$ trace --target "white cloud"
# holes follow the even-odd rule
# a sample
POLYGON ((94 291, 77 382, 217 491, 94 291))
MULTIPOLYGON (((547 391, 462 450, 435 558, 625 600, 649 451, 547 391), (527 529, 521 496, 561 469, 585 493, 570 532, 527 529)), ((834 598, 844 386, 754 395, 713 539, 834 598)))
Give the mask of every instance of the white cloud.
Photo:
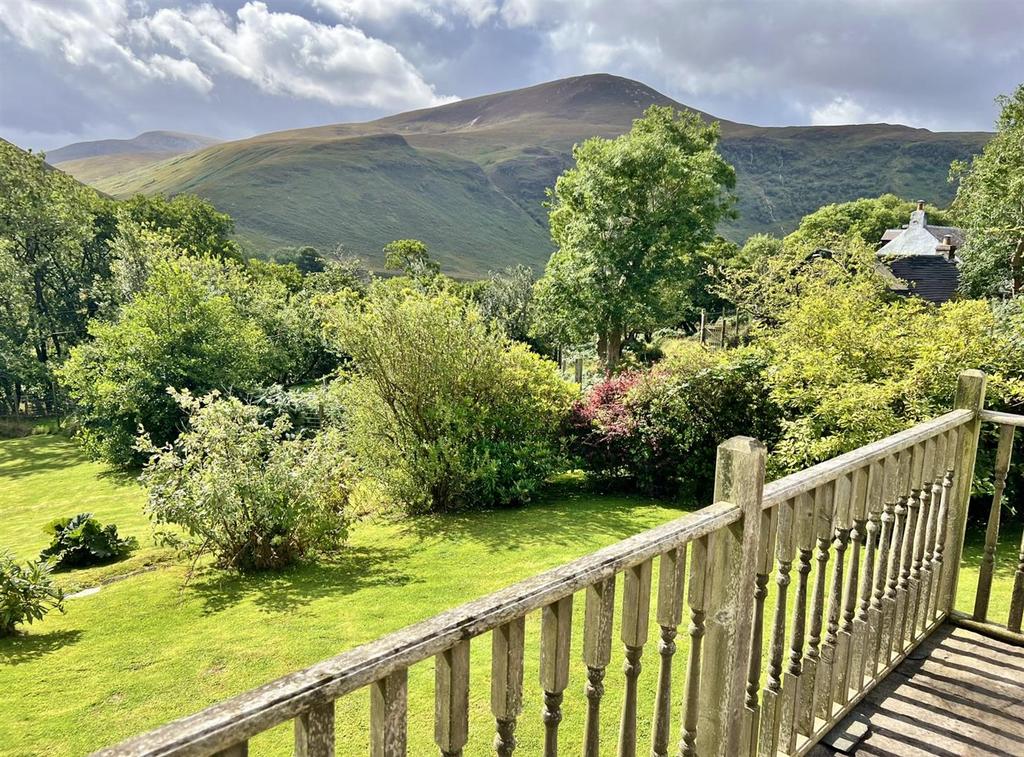
POLYGON ((848 96, 836 96, 830 101, 821 106, 809 108, 809 114, 812 125, 840 125, 864 123, 906 123, 908 119, 906 114, 900 111, 894 111, 884 114, 866 108, 848 96))
POLYGON ((106 77, 143 81, 176 81, 202 94, 210 93, 225 76, 243 79, 265 93, 320 101, 328 104, 382 109, 420 107, 438 104, 451 99, 438 96, 419 72, 396 48, 348 24, 326 25, 291 13, 273 12, 262 2, 247 2, 232 16, 208 3, 183 8, 165 7, 147 15, 145 5, 128 5, 128 0, 0 0, 0 23, 19 44, 31 50, 59 57, 72 66, 95 68, 106 77))
POLYGON ((338 105, 353 105, 378 108, 426 106, 443 102, 415 68, 394 47, 351 26, 316 23, 296 14, 271 12, 263 2, 248 2, 238 10, 235 18, 207 3, 187 10, 167 8, 157 11, 144 26, 153 39, 169 45, 205 71, 230 75, 246 80, 269 94, 315 99, 338 105))
POLYGON ((437 26, 447 25, 452 18, 464 18, 474 26, 480 26, 495 16, 499 10, 496 0, 312 0, 314 5, 331 11, 343 20, 356 22, 367 21, 378 23, 391 22, 404 14, 412 14, 426 19, 437 26))

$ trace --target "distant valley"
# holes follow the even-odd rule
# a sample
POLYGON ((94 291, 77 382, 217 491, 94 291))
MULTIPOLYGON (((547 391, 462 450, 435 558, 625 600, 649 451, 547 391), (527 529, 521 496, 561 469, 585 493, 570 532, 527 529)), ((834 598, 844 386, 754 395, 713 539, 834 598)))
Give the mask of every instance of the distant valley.
MULTIPOLYGON (((339 244, 379 267, 381 246, 398 237, 423 238, 449 274, 475 277, 516 262, 541 268, 552 250, 546 227, 545 190, 571 162, 571 145, 591 136, 617 136, 651 103, 685 107, 640 82, 596 73, 360 123, 297 129, 219 144, 202 137, 155 131, 132 140, 109 140, 68 146, 47 154, 49 162, 110 194, 195 192, 235 218, 239 238, 254 252, 310 243, 330 252, 339 244)), ((786 233, 805 215, 823 204, 888 192, 945 205, 955 190, 946 180, 950 162, 978 153, 991 135, 983 132, 940 133, 887 124, 822 127, 762 127, 721 121, 721 152, 737 169, 738 218, 722 225, 721 232, 738 242, 755 232, 786 233)))

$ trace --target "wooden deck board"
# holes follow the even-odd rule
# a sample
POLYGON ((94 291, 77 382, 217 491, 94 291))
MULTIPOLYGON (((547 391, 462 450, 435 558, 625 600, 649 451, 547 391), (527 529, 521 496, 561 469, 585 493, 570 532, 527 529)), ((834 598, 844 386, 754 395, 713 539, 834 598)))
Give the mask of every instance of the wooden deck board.
POLYGON ((962 757, 966 755, 1024 755, 1024 648, 946 624, 937 630, 918 649, 868 695, 865 699, 829 736, 835 736, 846 730, 855 719, 868 723, 868 734, 849 752, 842 752, 820 743, 810 754, 814 757, 848 754, 905 757, 962 757))

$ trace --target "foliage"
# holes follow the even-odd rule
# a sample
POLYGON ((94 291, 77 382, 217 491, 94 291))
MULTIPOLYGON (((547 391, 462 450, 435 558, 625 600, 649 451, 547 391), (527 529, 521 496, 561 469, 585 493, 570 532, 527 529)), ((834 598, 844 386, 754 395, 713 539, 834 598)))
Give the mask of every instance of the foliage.
POLYGON ((308 245, 299 247, 282 247, 270 254, 270 260, 279 264, 292 264, 304 275, 323 271, 328 263, 319 250, 314 247, 308 245))
POLYGON ((549 225, 557 248, 536 288, 537 325, 534 333, 564 343, 583 343, 598 335, 599 351, 610 368, 618 361, 623 338, 629 331, 648 330, 664 323, 678 312, 680 288, 703 263, 698 253, 713 238, 717 221, 729 213, 732 199, 728 192, 735 184, 735 172, 717 153, 718 125, 705 125, 696 114, 674 112, 672 108, 651 106, 628 133, 615 139, 592 138, 573 148, 576 165, 560 176, 551 195, 549 225))
POLYGON ((56 568, 67 569, 89 566, 117 560, 125 557, 139 545, 134 537, 122 538, 118 535, 117 528, 113 523, 103 527, 90 513, 81 513, 74 516, 55 519, 48 524, 46 532, 52 536, 51 544, 40 553, 40 561, 52 559, 56 568))
POLYGON ((991 296, 1007 292, 1018 295, 1024 287, 1024 83, 1011 96, 1001 96, 997 100, 1002 109, 996 125, 997 133, 980 154, 975 156, 969 164, 957 161, 952 168, 951 177, 961 181, 952 208, 966 235, 966 243, 959 251, 960 260, 961 290, 969 296, 991 296))
POLYGON ((238 246, 231 238, 235 224, 229 215, 220 212, 207 200, 188 193, 176 195, 170 198, 160 194, 150 195, 138 194, 121 202, 119 208, 123 215, 132 221, 148 228, 166 233, 175 249, 200 257, 208 256, 240 260, 241 256, 238 246))
POLYGON ((29 561, 23 566, 15 561, 9 552, 0 552, 0 637, 10 636, 16 632, 16 626, 40 620, 50 611, 55 609, 63 612, 63 592, 54 582, 51 575, 52 565, 48 562, 29 561))
POLYGON ((797 303, 806 291, 831 286, 854 285, 873 302, 888 298, 888 281, 880 274, 872 247, 855 240, 833 240, 835 249, 824 249, 792 237, 782 240, 765 235, 755 235, 748 240, 739 255, 745 264, 722 270, 715 288, 718 294, 735 305, 763 327, 777 326, 785 319, 787 311, 797 303))
POLYGON ((475 307, 449 293, 430 294, 378 283, 365 300, 341 299, 328 323, 328 333, 336 348, 352 357, 354 372, 344 390, 348 444, 361 470, 409 511, 442 511, 518 503, 528 499, 560 462, 558 429, 575 389, 559 377, 555 366, 490 327, 475 307))
POLYGON ((624 480, 647 494, 703 500, 711 495, 717 445, 736 434, 754 436, 771 445, 778 433, 779 413, 770 398, 762 358, 753 350, 715 351, 692 345, 646 372, 629 372, 611 377, 593 387, 587 397, 575 405, 569 425, 570 447, 587 470, 602 478, 624 480))
POLYGON ((88 330, 93 339, 76 347, 59 375, 76 403, 81 437, 92 454, 122 466, 142 462, 134 445, 137 430, 142 426, 158 446, 175 438, 182 418, 181 408, 167 392, 168 386, 202 394, 214 389, 251 389, 267 378, 264 366, 272 348, 265 331, 244 316, 242 307, 224 293, 212 290, 207 264, 187 257, 157 261, 142 291, 122 309, 114 321, 93 321, 88 330))
POLYGON ((155 523, 179 526, 191 537, 185 548, 194 558, 211 553, 219 567, 248 571, 280 568, 314 552, 335 550, 346 539, 350 468, 338 431, 326 431, 311 439, 291 437, 291 423, 282 415, 267 421, 261 408, 212 394, 199 399, 186 392, 172 395, 187 416, 187 426, 176 442, 156 448, 148 439, 142 446, 151 455, 140 479, 149 487, 148 512, 155 523))
MULTIPOLYGON (((802 218, 798 227, 787 239, 825 247, 834 245, 836 240, 858 242, 876 248, 886 230, 906 226, 912 212, 917 208, 916 202, 904 200, 892 194, 884 194, 877 198, 863 198, 847 202, 828 204, 802 218)), ((946 225, 950 224, 950 214, 932 205, 925 205, 929 224, 946 225)))
POLYGON ((406 275, 415 279, 428 279, 440 273, 440 265, 431 258, 424 243, 416 239, 400 239, 391 242, 384 247, 385 259, 385 268, 392 270, 401 270, 406 275))
POLYGON ((1013 366, 1006 361, 1010 353, 987 303, 976 301, 950 302, 936 309, 915 298, 883 301, 868 282, 837 283, 818 280, 809 286, 785 310, 776 329, 762 333, 758 344, 769 353, 771 394, 785 414, 782 437, 771 457, 780 470, 795 470, 867 444, 950 408, 959 371, 979 367, 991 375, 992 392, 1008 396, 1017 395, 1024 362, 1013 366))
POLYGON ((0 396, 9 412, 17 412, 21 400, 28 392, 45 398, 47 411, 53 412, 52 364, 64 360, 70 347, 84 339, 88 318, 99 309, 93 283, 109 275, 110 257, 106 242, 113 229, 112 204, 65 174, 48 167, 40 155, 25 152, 0 139, 0 396))
POLYGON ((529 339, 529 330, 533 309, 533 287, 535 279, 533 272, 527 265, 516 265, 493 274, 484 284, 478 296, 480 309, 484 317, 498 326, 510 339, 525 342, 529 339))

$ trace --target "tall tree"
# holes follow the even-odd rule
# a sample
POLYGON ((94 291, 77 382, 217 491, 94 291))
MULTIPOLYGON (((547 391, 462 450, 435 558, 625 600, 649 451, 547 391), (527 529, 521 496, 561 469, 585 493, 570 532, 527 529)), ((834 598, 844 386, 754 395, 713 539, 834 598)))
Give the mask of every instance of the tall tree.
POLYGON ((700 250, 713 239, 717 221, 731 211, 734 199, 730 192, 736 182, 733 168, 717 153, 718 126, 704 124, 696 113, 676 113, 671 107, 651 106, 628 133, 614 139, 592 138, 573 148, 576 165, 561 175, 550 193, 550 228, 556 248, 536 289, 536 334, 559 341, 581 343, 597 337, 598 351, 609 371, 614 369, 620 357, 623 339, 631 331, 646 330, 678 317, 679 293, 705 263, 700 250))
POLYGON ((84 338, 88 317, 97 310, 96 281, 109 275, 110 256, 107 243, 115 225, 112 203, 67 175, 48 166, 41 155, 26 152, 0 139, 0 272, 0 317, 5 347, 0 377, 10 410, 17 411, 23 388, 32 383, 50 403, 50 360, 63 360, 69 347, 84 338))
POLYGON ((961 251, 961 289, 969 296, 995 295, 1008 292, 1016 297, 1024 288, 1024 83, 1011 96, 1000 96, 997 100, 1002 109, 997 122, 997 133, 981 154, 974 157, 970 163, 955 162, 951 170, 951 178, 960 178, 960 185, 952 207, 967 236, 966 242, 961 251))

